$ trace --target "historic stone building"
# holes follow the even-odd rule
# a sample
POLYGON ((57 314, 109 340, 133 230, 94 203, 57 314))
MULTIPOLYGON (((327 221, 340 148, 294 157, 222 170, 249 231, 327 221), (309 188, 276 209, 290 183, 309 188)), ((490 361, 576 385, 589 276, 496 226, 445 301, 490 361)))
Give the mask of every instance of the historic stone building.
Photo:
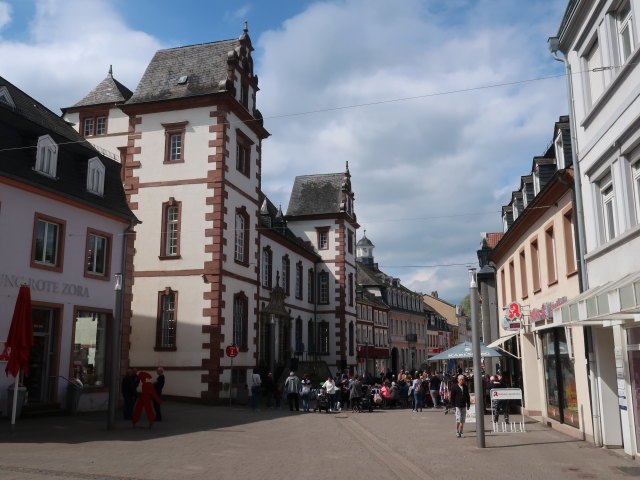
POLYGON ((110 75, 80 102, 65 110, 65 119, 75 124, 80 133, 106 149, 120 152, 124 170, 123 182, 131 208, 143 222, 135 231, 134 275, 129 280, 130 292, 123 343, 129 347, 130 363, 145 370, 164 365, 167 379, 166 394, 212 401, 241 394, 253 369, 284 371, 298 360, 322 361, 339 369, 356 363, 347 345, 355 323, 355 263, 354 240, 357 226, 348 167, 344 173, 297 177, 286 217, 264 195, 261 189, 262 141, 269 136, 257 107, 258 77, 254 74, 251 41, 246 28, 240 38, 157 51, 133 93, 110 75), (237 345, 239 353, 233 360, 224 354, 226 346, 237 345))

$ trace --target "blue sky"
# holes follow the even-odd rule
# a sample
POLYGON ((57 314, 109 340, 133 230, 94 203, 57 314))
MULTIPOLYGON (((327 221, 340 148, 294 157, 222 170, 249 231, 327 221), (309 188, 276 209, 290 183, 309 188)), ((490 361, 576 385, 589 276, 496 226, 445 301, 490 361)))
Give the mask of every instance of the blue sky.
POLYGON ((258 106, 272 135, 263 144, 263 189, 274 203, 286 206, 295 175, 342 171, 347 160, 351 170, 359 223, 376 246, 375 259, 388 274, 399 277, 407 287, 427 293, 437 290, 442 297, 456 304, 468 291, 466 266, 440 266, 475 262, 481 232, 500 231, 500 206, 507 203, 521 176, 530 172, 532 156, 541 154, 551 140, 554 121, 567 112, 564 78, 548 79, 486 89, 474 88, 562 74, 562 65, 550 58, 545 40, 557 31, 567 0, 421 0, 251 1, 247 2, 138 0, 0 0, 0 74, 55 111, 75 103, 104 78, 112 63, 115 77, 133 90, 155 50, 238 37, 246 19, 254 47, 255 68, 260 80, 258 106), (320 112, 334 107, 372 105, 320 112), (287 117, 282 114, 319 112, 287 117), (474 89, 461 93, 441 94, 464 89, 474 89), (384 102, 417 96, 411 100, 384 102))

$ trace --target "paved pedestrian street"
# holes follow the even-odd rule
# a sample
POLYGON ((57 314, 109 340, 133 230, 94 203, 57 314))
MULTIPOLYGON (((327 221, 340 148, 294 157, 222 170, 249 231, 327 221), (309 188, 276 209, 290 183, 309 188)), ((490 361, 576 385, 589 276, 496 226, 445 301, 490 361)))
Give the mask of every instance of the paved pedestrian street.
POLYGON ((619 452, 595 448, 588 443, 568 437, 531 420, 526 423, 527 433, 486 435, 486 449, 477 449, 473 424, 468 424, 463 438, 455 438, 454 415, 444 415, 442 410, 426 409, 419 414, 408 410, 387 410, 370 413, 303 413, 265 409, 253 411, 245 407, 217 407, 167 402, 163 407, 164 421, 148 428, 132 429, 128 423, 119 420, 116 430, 106 431, 106 413, 96 413, 18 420, 15 433, 10 434, 7 419, 0 422, 0 480, 91 480, 286 479, 489 479, 624 479, 640 473, 640 464, 619 452))

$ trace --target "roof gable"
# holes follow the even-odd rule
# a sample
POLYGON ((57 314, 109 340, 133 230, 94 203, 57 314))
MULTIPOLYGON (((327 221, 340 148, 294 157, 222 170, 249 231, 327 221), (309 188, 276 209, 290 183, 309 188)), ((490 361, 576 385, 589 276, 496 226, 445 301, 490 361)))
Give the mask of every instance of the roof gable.
POLYGON ((132 92, 125 86, 121 83, 114 79, 111 73, 82 99, 71 107, 77 107, 90 106, 104 104, 113 104, 124 103, 132 96, 132 92))

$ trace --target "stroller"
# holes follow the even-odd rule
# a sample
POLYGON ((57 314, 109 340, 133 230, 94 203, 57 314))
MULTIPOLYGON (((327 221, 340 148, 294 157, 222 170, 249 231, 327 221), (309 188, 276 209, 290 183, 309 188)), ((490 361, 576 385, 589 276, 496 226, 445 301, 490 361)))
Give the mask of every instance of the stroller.
POLYGON ((374 394, 369 386, 363 384, 362 391, 362 396, 357 403, 353 405, 354 411, 358 412, 367 411, 372 412, 374 407, 374 403, 373 398, 374 394))
POLYGON ((314 412, 323 410, 329 413, 329 399, 324 388, 319 388, 311 391, 311 398, 315 400, 315 405, 313 410, 314 412))

